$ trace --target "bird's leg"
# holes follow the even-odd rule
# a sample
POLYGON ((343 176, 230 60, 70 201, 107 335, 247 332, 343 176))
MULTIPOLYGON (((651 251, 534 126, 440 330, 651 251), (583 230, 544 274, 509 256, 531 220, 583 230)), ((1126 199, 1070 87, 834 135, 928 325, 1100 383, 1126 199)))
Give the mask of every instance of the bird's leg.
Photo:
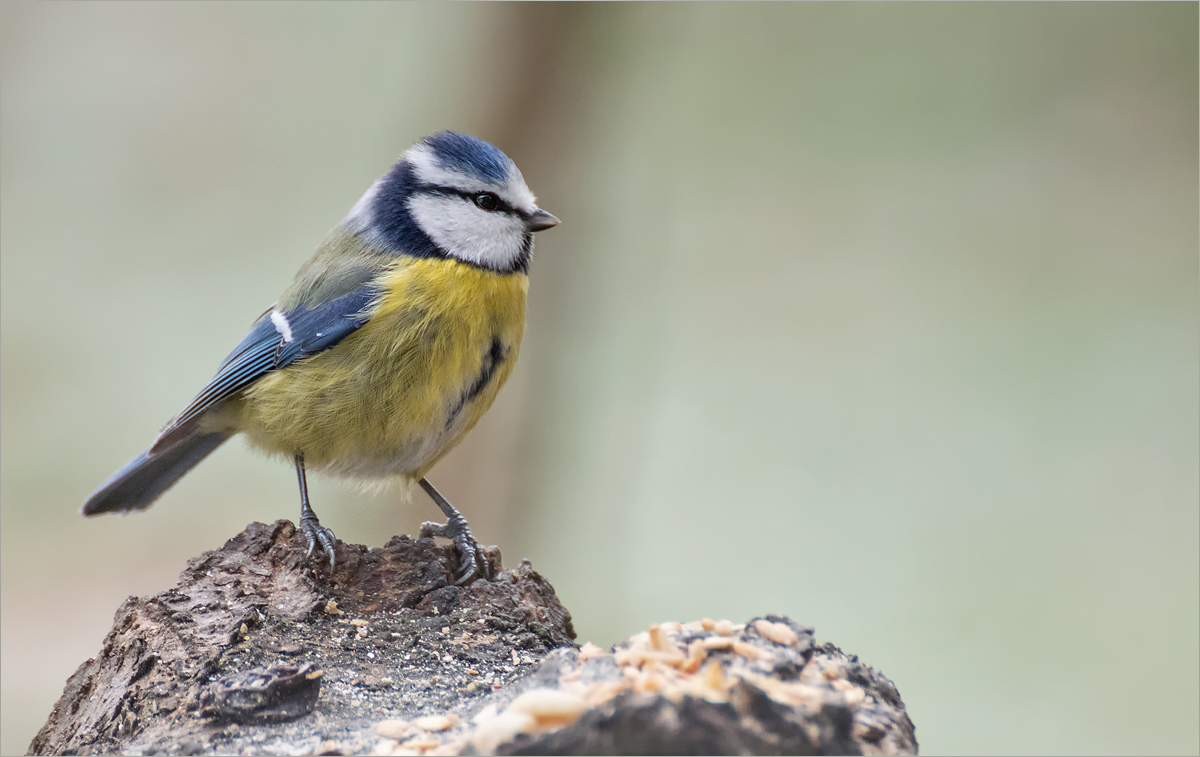
POLYGON ((331 530, 321 525, 317 516, 310 505, 307 488, 303 454, 297 453, 295 457, 295 461, 301 497, 301 514, 299 526, 307 541, 308 547, 307 556, 311 557, 318 543, 329 558, 331 573, 335 567, 335 545, 336 537, 331 530))
POLYGON ((458 549, 462 557, 459 577, 455 583, 459 585, 464 584, 478 572, 483 578, 488 580, 492 578, 490 565, 482 548, 472 534, 464 516, 436 490, 426 478, 422 478, 418 483, 447 517, 446 525, 429 522, 422 524, 419 537, 439 537, 451 539, 458 549))

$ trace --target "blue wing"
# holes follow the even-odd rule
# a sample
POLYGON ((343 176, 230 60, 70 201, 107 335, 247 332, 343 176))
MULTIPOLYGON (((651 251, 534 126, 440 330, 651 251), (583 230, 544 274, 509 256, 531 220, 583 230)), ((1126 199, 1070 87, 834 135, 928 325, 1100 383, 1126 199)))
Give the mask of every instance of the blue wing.
POLYGON ((207 411, 251 384, 269 372, 283 368, 301 359, 332 347, 366 323, 369 318, 367 312, 377 293, 374 287, 365 286, 311 308, 303 305, 288 311, 269 310, 255 323, 250 332, 225 360, 211 381, 183 411, 166 427, 149 451, 154 453, 175 444, 179 439, 192 433, 195 422, 207 411), (278 324, 272 318, 272 313, 279 313, 283 320, 278 324))

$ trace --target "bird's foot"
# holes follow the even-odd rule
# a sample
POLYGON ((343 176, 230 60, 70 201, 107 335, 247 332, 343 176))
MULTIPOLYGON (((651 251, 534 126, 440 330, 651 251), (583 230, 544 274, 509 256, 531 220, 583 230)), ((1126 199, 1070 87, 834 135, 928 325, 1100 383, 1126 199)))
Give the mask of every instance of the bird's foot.
POLYGON ((476 575, 486 580, 491 580, 494 576, 488 553, 478 542, 472 534, 464 517, 450 518, 446 524, 427 522, 422 524, 419 534, 420 538, 440 537, 450 539, 458 549, 460 556, 460 569, 455 585, 465 584, 476 575))
POLYGON ((299 529, 305 536, 308 546, 306 557, 311 558, 318 544, 323 552, 328 555, 331 574, 336 566, 336 555, 335 550, 336 536, 332 530, 321 525, 318 518, 314 515, 301 515, 299 529))

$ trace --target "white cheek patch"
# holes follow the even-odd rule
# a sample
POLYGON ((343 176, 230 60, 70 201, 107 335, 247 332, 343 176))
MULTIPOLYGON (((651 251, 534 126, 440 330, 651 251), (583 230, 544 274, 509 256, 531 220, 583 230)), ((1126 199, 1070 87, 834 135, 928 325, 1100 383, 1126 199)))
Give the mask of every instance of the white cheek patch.
POLYGON ((483 211, 464 198, 420 194, 409 199, 409 210, 420 227, 442 248, 457 259, 500 270, 511 268, 521 256, 525 243, 525 229, 522 221, 506 213, 483 211))
POLYGON ((284 343, 289 343, 293 341, 294 337, 289 323, 283 313, 273 308, 270 312, 270 318, 274 326, 283 339, 284 343))

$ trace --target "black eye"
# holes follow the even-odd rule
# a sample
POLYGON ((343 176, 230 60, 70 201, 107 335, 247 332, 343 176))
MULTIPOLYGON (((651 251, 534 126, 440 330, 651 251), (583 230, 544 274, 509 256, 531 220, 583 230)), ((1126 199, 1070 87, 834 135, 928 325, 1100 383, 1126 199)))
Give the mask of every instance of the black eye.
POLYGON ((486 211, 495 211, 499 206, 499 199, 495 194, 488 192, 483 192, 475 195, 473 199, 477 207, 486 211))

